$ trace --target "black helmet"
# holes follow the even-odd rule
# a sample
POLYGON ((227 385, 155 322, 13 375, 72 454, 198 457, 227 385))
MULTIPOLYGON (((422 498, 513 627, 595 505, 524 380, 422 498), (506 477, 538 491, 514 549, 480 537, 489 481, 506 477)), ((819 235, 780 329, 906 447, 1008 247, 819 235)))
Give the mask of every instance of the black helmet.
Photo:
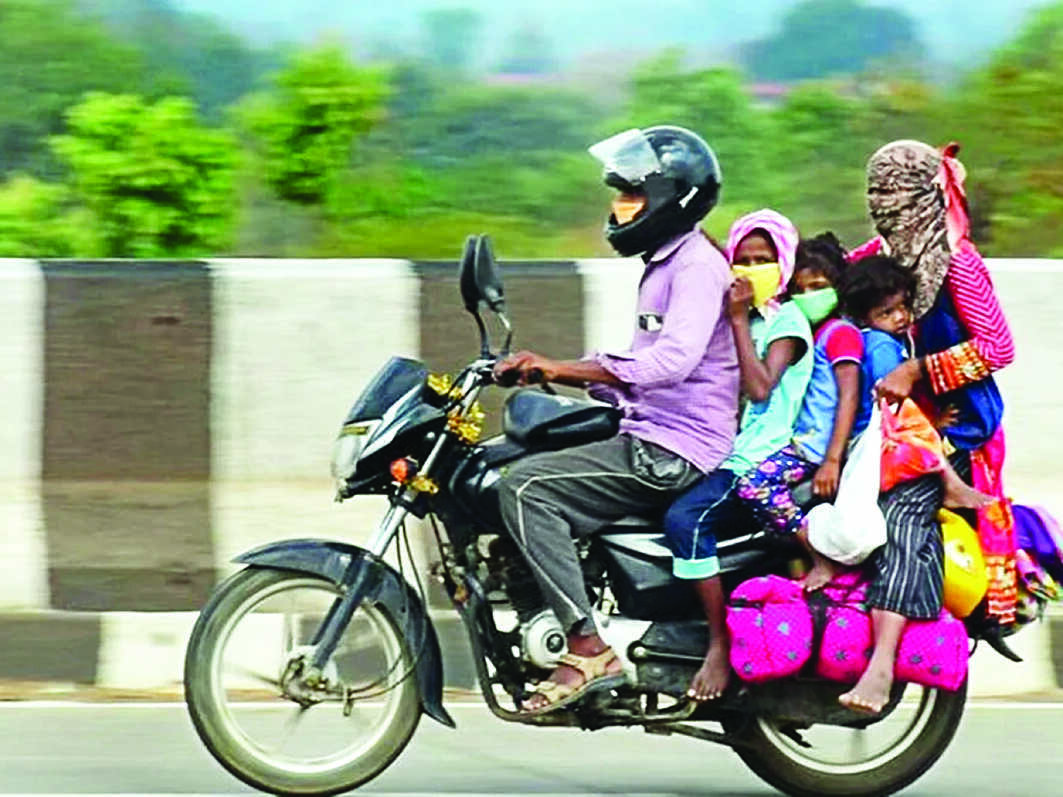
POLYGON ((629 222, 622 224, 611 214, 605 229, 606 238, 620 255, 629 256, 654 251, 668 239, 691 230, 716 205, 723 178, 715 154, 702 138, 689 130, 675 126, 654 126, 644 130, 634 129, 615 135, 590 147, 589 152, 604 165, 604 183, 623 192, 640 194, 646 196, 646 206, 629 222))

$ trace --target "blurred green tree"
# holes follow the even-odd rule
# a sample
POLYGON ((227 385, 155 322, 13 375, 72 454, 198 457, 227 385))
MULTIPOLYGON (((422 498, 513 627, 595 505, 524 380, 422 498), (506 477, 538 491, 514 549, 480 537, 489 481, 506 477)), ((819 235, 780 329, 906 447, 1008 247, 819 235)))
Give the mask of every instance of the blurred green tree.
POLYGON ((281 199, 304 204, 325 204, 339 174, 350 165, 356 139, 371 129, 383 116, 383 107, 389 91, 387 72, 379 67, 354 67, 338 47, 328 46, 297 54, 286 68, 276 76, 274 89, 252 95, 245 99, 237 111, 237 117, 252 134, 257 152, 262 158, 268 183, 281 199))
POLYGON ((976 230, 984 236, 985 249, 992 254, 1016 256, 1063 256, 1063 107, 1059 94, 1063 79, 1063 3, 1058 2, 1037 12, 1016 39, 994 56, 990 63, 966 80, 942 113, 940 139, 958 139, 965 146, 961 156, 970 171, 969 186, 976 230))
POLYGON ((143 71, 141 57, 135 49, 115 41, 101 25, 84 19, 69 0, 4 0, 0 9, 0 175, 21 169, 41 175, 55 175, 56 167, 47 146, 47 137, 63 130, 65 111, 88 90, 120 92, 138 90, 142 87, 143 71))
POLYGON ((775 140, 774 124, 770 112, 754 106, 743 84, 742 76, 734 70, 719 68, 686 72, 681 65, 681 53, 669 51, 638 66, 633 75, 630 102, 622 125, 645 127, 657 124, 672 124, 688 128, 705 138, 717 155, 723 175, 723 196, 727 202, 763 202, 772 176, 766 152, 775 140))
POLYGON ((788 81, 856 73, 877 62, 887 60, 908 65, 922 61, 925 52, 916 32, 915 22, 903 11, 893 8, 866 5, 860 0, 804 0, 786 12, 776 35, 747 45, 743 59, 751 74, 758 80, 788 81))
POLYGON ((0 186, 0 257, 92 257, 104 254, 94 232, 91 214, 77 205, 69 188, 64 185, 46 183, 28 175, 16 174, 0 186))
POLYGON ((923 138, 930 135, 929 117, 939 98, 930 86, 912 81, 875 80, 854 83, 807 82, 792 90, 773 114, 777 134, 765 151, 773 177, 768 194, 780 208, 784 208, 804 234, 815 234, 829 228, 850 246, 859 243, 870 234, 865 195, 867 157, 881 145, 896 138, 923 138))
POLYGON ((68 112, 68 133, 51 139, 54 151, 70 171, 74 196, 91 212, 102 253, 114 257, 155 257, 167 255, 203 255, 218 251, 227 241, 232 228, 235 143, 228 134, 202 126, 196 117, 194 104, 185 98, 167 98, 150 105, 137 96, 93 93, 68 112))
POLYGON ((252 90, 264 75, 280 66, 278 48, 260 49, 254 48, 229 31, 213 17, 180 12, 170 0, 79 0, 85 10, 99 17, 115 35, 140 50, 147 73, 151 75, 156 95, 160 89, 172 94, 187 94, 195 99, 201 112, 208 118, 218 118, 221 110, 252 90))

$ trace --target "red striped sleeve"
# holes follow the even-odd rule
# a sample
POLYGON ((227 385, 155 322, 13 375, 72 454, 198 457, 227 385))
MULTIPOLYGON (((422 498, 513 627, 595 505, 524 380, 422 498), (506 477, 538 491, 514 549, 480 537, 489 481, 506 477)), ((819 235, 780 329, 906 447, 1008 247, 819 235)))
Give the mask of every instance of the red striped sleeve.
POLYGON ((947 281, 954 304, 961 320, 971 336, 970 342, 987 368, 993 372, 1013 362, 1015 355, 1013 338, 999 303, 987 268, 978 252, 972 247, 967 247, 953 254, 947 276, 947 281))

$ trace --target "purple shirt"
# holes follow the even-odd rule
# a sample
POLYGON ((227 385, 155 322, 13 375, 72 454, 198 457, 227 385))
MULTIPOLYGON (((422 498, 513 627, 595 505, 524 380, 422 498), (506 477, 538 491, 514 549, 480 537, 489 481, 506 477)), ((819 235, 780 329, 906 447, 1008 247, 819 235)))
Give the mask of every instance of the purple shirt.
POLYGON ((696 229, 663 245, 650 260, 640 282, 634 339, 628 352, 598 352, 593 359, 624 383, 623 387, 592 386, 591 395, 613 402, 624 411, 619 431, 656 444, 685 458, 703 472, 712 471, 730 454, 737 427, 739 386, 738 360, 730 324, 723 311, 725 297, 733 277, 724 256, 696 229))

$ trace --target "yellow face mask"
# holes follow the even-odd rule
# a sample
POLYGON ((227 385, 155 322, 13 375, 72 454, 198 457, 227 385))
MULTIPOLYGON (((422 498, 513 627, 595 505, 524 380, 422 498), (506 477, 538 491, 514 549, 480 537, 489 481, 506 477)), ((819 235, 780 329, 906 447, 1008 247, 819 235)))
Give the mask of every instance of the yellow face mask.
POLYGON ((612 214, 616 219, 618 224, 626 224, 633 220, 644 208, 646 204, 646 198, 642 196, 630 195, 624 195, 617 196, 612 202, 612 214))
POLYGON ((745 278, 750 281, 753 289, 753 307, 761 307, 779 293, 781 276, 781 269, 778 263, 763 263, 754 265, 732 265, 732 273, 737 278, 745 278))

